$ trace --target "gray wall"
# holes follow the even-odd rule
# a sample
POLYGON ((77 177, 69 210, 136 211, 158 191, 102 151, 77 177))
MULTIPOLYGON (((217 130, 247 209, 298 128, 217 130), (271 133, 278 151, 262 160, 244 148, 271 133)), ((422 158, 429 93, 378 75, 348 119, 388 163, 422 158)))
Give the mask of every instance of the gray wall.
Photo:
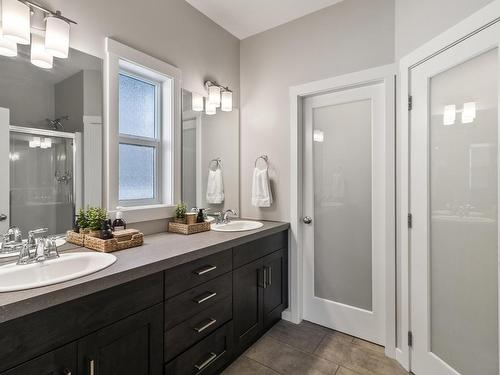
POLYGON ((395 46, 396 58, 398 59, 425 43, 491 2, 491 0, 396 0, 395 46))
POLYGON ((241 42, 241 208, 243 217, 260 218, 274 220, 289 220, 289 195, 290 187, 289 164, 289 102, 288 91, 290 86, 378 66, 392 63, 394 59, 394 0, 347 0, 315 13, 246 39, 241 42), (259 209, 251 206, 251 182, 255 157, 262 154, 269 154, 275 201, 271 208, 259 209))
POLYGON ((69 120, 63 120, 62 123, 64 131, 73 132, 83 132, 83 111, 84 93, 83 84, 84 72, 80 71, 55 85, 55 117, 60 118, 65 116, 69 116, 69 120))
POLYGON ((43 2, 53 9, 60 9, 64 15, 77 21, 78 25, 72 26, 71 35, 72 47, 104 58, 104 37, 108 36, 176 66, 182 70, 183 87, 194 92, 203 92, 203 83, 205 79, 210 78, 230 87, 235 93, 235 106, 238 106, 239 82, 239 40, 192 7, 185 0, 167 0, 163 1, 149 0, 136 1, 132 0, 87 0, 83 1, 50 0, 43 2))

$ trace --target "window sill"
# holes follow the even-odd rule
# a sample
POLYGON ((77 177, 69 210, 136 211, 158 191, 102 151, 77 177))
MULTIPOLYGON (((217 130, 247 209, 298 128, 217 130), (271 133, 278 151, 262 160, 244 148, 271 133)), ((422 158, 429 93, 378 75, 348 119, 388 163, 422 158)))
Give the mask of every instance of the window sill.
MULTIPOLYGON (((141 206, 125 207, 121 207, 120 209, 126 222, 131 223, 141 222, 155 220, 164 219, 169 218, 174 216, 175 206, 171 205, 163 204, 156 204, 154 205, 141 206)), ((112 210, 114 211, 109 211, 110 217, 114 217, 117 210, 112 210)))

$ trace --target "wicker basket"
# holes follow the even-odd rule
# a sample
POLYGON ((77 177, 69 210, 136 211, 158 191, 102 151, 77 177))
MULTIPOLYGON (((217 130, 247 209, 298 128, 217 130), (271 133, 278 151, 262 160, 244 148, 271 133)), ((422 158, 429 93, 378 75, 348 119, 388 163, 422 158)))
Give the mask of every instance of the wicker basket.
POLYGON ((81 233, 77 233, 71 230, 67 232, 66 239, 67 242, 80 246, 84 247, 84 242, 85 234, 81 233))
POLYGON ((210 230, 210 222, 197 223, 193 224, 186 224, 174 222, 168 222, 168 231, 170 232, 188 235, 208 231, 210 230))
POLYGON ((115 238, 105 240, 98 238, 86 236, 85 238, 84 245, 87 248, 98 251, 107 253, 126 249, 143 245, 144 240, 144 236, 141 232, 133 235, 131 239, 120 241, 115 238))

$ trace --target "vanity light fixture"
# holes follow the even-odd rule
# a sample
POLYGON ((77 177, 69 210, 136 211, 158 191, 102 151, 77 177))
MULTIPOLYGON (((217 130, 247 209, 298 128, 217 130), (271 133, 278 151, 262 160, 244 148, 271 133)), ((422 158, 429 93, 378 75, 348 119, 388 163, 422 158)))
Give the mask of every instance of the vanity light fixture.
POLYGON ((42 36, 36 34, 32 34, 31 47, 31 63, 34 65, 44 69, 51 69, 53 66, 53 56, 45 50, 44 39, 42 36))
MULTIPOLYGON (((208 93, 208 97, 206 101, 206 114, 215 114, 217 108, 219 108, 223 111, 228 112, 232 111, 233 107, 233 94, 231 90, 227 87, 222 86, 214 82, 210 81, 206 81, 205 86, 208 93), (207 108, 210 104, 211 108, 207 108), (215 113, 214 112, 215 107, 215 113)), ((193 98, 194 101, 194 95, 193 98)))
POLYGON ((443 121, 443 125, 447 126, 452 125, 455 123, 456 117, 456 105, 446 105, 444 109, 443 121))
POLYGON ((476 116, 476 103, 474 102, 468 102, 464 104, 462 112, 462 123, 464 124, 471 123, 475 120, 476 116))
POLYGON ((6 56, 17 56, 17 44, 24 44, 29 45, 31 40, 31 60, 34 65, 47 69, 53 67, 52 57, 67 58, 69 53, 70 29, 70 23, 76 24, 76 22, 63 16, 60 11, 54 12, 30 1, 26 0, 1 0, 1 16, 2 34, 0 34, 0 54, 6 56), (33 37, 31 37, 32 31, 32 16, 36 17, 43 13, 45 24, 45 30, 40 30, 36 22, 34 22, 33 31, 33 37))
POLYGON ((195 93, 193 93, 192 96, 192 110, 198 112, 203 111, 204 107, 204 99, 202 95, 195 93))

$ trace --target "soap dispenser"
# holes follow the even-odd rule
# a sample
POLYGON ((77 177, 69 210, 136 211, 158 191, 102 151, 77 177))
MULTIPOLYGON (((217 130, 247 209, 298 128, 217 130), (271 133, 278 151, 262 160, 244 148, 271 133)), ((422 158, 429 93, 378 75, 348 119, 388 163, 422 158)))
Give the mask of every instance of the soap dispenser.
POLYGON ((205 212, 204 214, 205 209, 204 208, 200 208, 199 210, 198 208, 198 213, 196 222, 199 223, 203 223, 205 220, 205 212))
POLYGON ((124 219, 123 220, 123 215, 120 209, 120 207, 117 207, 116 217, 114 221, 113 222, 112 227, 113 231, 125 230, 126 228, 126 223, 124 219))

